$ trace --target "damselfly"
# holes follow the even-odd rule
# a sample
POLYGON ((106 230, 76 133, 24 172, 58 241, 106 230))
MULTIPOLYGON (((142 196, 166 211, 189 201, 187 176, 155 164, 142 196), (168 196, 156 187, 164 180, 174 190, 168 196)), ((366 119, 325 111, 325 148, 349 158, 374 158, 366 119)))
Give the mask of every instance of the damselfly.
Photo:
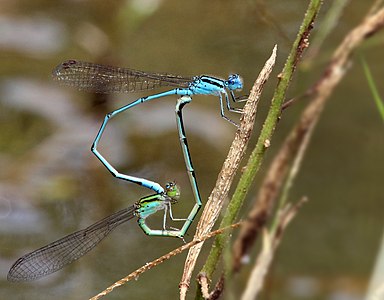
POLYGON ((183 77, 168 74, 150 73, 124 68, 106 66, 73 60, 69 60, 56 67, 53 72, 53 77, 65 85, 73 86, 81 90, 86 90, 101 93, 124 92, 134 92, 152 89, 163 86, 176 87, 169 91, 140 98, 106 115, 92 145, 91 150, 110 172, 117 178, 132 182, 153 190, 156 194, 142 198, 132 206, 115 213, 84 229, 71 234, 21 257, 13 265, 8 274, 8 281, 26 281, 38 279, 57 271, 89 252, 115 228, 121 224, 137 216, 139 226, 147 235, 166 236, 182 238, 192 223, 202 204, 189 150, 183 122, 182 111, 183 107, 192 100, 191 96, 196 94, 213 95, 218 96, 220 100, 220 112, 223 118, 236 125, 232 120, 225 116, 224 111, 223 94, 224 96, 227 110, 241 113, 241 109, 231 107, 228 93, 235 103, 237 99, 232 92, 243 87, 241 77, 236 74, 228 76, 228 80, 224 80, 210 76, 183 77), (109 120, 113 117, 141 103, 171 95, 181 95, 177 102, 175 111, 178 131, 184 159, 192 189, 196 202, 187 219, 175 219, 172 214, 171 205, 179 200, 180 192, 178 186, 172 182, 167 184, 164 189, 161 185, 153 181, 120 173, 96 149, 109 120), (157 230, 149 228, 145 221, 147 217, 159 210, 164 210, 163 229, 157 230), (185 221, 181 229, 167 229, 166 224, 167 211, 173 221, 185 221))
POLYGON ((173 221, 184 220, 173 218, 171 205, 177 202, 180 196, 180 192, 179 188, 173 181, 166 184, 164 193, 151 195, 142 198, 132 206, 121 210, 105 218, 82 230, 73 233, 21 257, 14 263, 9 272, 7 277, 9 281, 28 281, 35 280, 55 272, 83 256, 96 246, 114 229, 118 226, 136 217, 139 225, 147 235, 163 235, 180 237, 180 233, 176 230, 168 230, 166 224, 167 213, 173 221), (146 223, 146 218, 160 210, 164 210, 163 226, 163 230, 152 230, 146 223))
POLYGON ((235 74, 229 75, 228 79, 225 80, 206 75, 191 77, 185 77, 161 73, 151 73, 125 68, 107 66, 74 60, 69 60, 57 66, 53 72, 53 78, 63 84, 83 90, 101 93, 124 92, 135 92, 147 90, 165 86, 175 87, 174 89, 164 92, 140 98, 130 103, 107 114, 94 140, 91 150, 110 172, 117 178, 135 183, 148 188, 159 194, 164 193, 163 187, 159 184, 153 181, 120 173, 102 156, 97 147, 109 120, 118 114, 123 112, 139 104, 152 100, 171 95, 178 95, 182 96, 177 103, 176 108, 176 114, 177 126, 184 158, 196 203, 186 221, 180 233, 185 233, 193 220, 202 204, 194 171, 182 120, 182 111, 183 106, 191 101, 191 96, 197 94, 218 96, 220 100, 220 111, 223 118, 236 125, 231 119, 225 116, 223 94, 227 110, 241 113, 241 109, 231 107, 229 95, 235 103, 237 99, 234 94, 235 90, 242 89, 243 85, 242 80, 239 75, 235 74))

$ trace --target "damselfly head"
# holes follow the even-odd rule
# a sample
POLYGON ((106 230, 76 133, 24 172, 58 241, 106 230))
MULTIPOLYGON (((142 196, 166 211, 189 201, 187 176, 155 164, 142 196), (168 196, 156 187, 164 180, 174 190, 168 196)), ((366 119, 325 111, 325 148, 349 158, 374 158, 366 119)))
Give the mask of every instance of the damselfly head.
POLYGON ((228 79, 226 82, 228 89, 233 90, 241 90, 243 87, 243 81, 241 77, 237 74, 232 74, 230 75, 229 75, 228 79))
POLYGON ((178 200, 180 196, 180 189, 178 185, 174 181, 172 182, 168 182, 165 187, 165 191, 167 196, 175 200, 178 200))

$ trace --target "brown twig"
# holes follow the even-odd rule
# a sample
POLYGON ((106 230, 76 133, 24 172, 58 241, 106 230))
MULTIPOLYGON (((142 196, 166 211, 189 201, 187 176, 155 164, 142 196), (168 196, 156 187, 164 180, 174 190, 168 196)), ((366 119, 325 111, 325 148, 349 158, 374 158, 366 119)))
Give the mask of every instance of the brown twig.
POLYGON ((220 299, 221 296, 224 290, 225 278, 226 280, 224 272, 221 274, 219 279, 214 287, 210 293, 209 290, 209 280, 207 275, 200 272, 197 278, 197 280, 201 288, 201 293, 203 298, 209 300, 213 300, 220 299))
POLYGON ((201 288, 201 292, 204 299, 209 300, 214 300, 219 299, 224 288, 224 284, 225 280, 224 281, 224 276, 221 276, 214 288, 212 292, 209 292, 209 288, 210 284, 208 277, 201 273, 197 276, 197 280, 201 288))
POLYGON ((241 300, 251 300, 256 299, 256 297, 261 290, 266 275, 273 260, 276 248, 277 248, 282 238, 284 232, 288 225, 297 213, 302 204, 306 201, 306 198, 303 198, 293 206, 288 204, 284 207, 278 212, 278 221, 277 230, 270 232, 264 229, 263 242, 263 248, 256 261, 255 267, 254 267, 248 280, 247 286, 242 296, 241 300))
POLYGON ((146 264, 113 284, 95 296, 89 299, 92 300, 97 300, 113 291, 115 288, 120 287, 133 279, 138 278, 138 276, 147 271, 168 260, 172 257, 177 255, 190 248, 196 245, 205 241, 206 240, 224 232, 224 231, 240 227, 242 223, 239 222, 225 228, 221 228, 203 236, 199 239, 195 239, 192 241, 183 245, 168 253, 156 259, 151 262, 146 264))
MULTIPOLYGON (((276 57, 277 46, 275 46, 271 56, 260 73, 252 89, 248 100, 245 106, 241 120, 240 127, 236 133, 235 138, 230 148, 229 153, 219 174, 215 187, 212 192, 205 207, 197 227, 196 233, 193 239, 199 239, 210 231, 215 223, 219 215, 225 199, 228 195, 229 190, 235 174, 245 153, 246 147, 251 135, 256 114, 258 101, 264 86, 272 70, 276 57)), ((186 260, 183 275, 179 286, 180 290, 180 299, 185 299, 186 293, 188 289, 191 275, 196 263, 196 261, 202 247, 202 242, 190 249, 186 260)))
POLYGON ((384 10, 383 8, 375 13, 371 13, 354 29, 347 35, 335 52, 329 64, 320 80, 309 90, 314 91, 314 98, 303 112, 299 121, 285 141, 282 147, 273 162, 259 192, 255 206, 244 225, 235 244, 234 251, 234 268, 239 269, 241 257, 247 253, 270 214, 280 189, 291 160, 298 151, 303 140, 310 138, 318 121, 325 104, 334 89, 343 77, 347 68, 350 56, 355 49, 367 38, 371 36, 384 26, 384 10))

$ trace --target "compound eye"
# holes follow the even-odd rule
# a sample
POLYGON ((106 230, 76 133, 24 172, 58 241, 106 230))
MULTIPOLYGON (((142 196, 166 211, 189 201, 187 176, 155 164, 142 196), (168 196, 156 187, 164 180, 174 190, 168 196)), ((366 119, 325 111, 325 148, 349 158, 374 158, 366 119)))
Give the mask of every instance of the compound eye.
POLYGON ((229 74, 228 81, 231 85, 232 84, 238 80, 239 76, 236 74, 231 74, 230 76, 229 74))
POLYGON ((166 187, 167 191, 168 190, 172 189, 175 185, 176 184, 172 182, 168 182, 170 183, 167 183, 165 187, 166 187))

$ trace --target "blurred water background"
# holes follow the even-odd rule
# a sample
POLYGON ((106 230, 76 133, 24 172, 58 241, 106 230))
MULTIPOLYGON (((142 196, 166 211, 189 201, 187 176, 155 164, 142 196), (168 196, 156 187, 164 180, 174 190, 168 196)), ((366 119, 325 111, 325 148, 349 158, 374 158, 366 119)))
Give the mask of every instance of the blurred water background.
MULTIPOLYGON (((129 1, 77 0, 48 1, 2 0, 0 6, 0 275, 1 299, 86 299, 140 266, 180 245, 180 239, 146 237, 134 221, 121 226, 91 253, 68 267, 42 280, 21 284, 8 283, 5 276, 13 262, 22 255, 69 233, 87 226, 107 215, 133 203, 151 192, 131 184, 114 179, 90 152, 90 147, 105 113, 138 98, 141 94, 96 95, 58 86, 50 77, 51 70, 60 62, 71 58, 144 70, 189 75, 211 74, 224 78, 233 72, 243 75, 246 95, 275 43, 279 46, 277 67, 263 94, 257 125, 259 129, 280 71, 307 6, 307 1, 191 1, 133 0, 129 1)), ((358 59, 333 95, 317 129, 292 195, 292 201, 306 194, 310 199, 286 233, 267 282, 263 299, 314 299, 347 300, 363 299, 379 248, 384 222, 383 175, 384 151, 383 124, 377 112, 358 59)), ((110 122, 101 144, 101 151, 119 171, 164 183, 175 179, 182 187, 182 201, 173 209, 176 216, 186 216, 191 208, 193 199, 178 142, 174 114, 175 96, 138 106, 110 122)), ((186 129, 204 203, 212 188, 236 129, 220 117, 218 100, 213 97, 197 96, 185 110, 186 129)), ((154 269, 110 295, 108 299, 176 299, 185 253, 154 269)), ((308 69, 299 69, 290 88, 290 96, 295 96, 305 91, 319 77, 331 53, 348 31, 359 22, 371 3, 351 0, 336 28, 327 39, 315 63, 308 69)), ((384 75, 382 60, 384 36, 380 35, 361 49, 378 84, 384 75)), ((306 103, 302 102, 286 111, 280 122, 263 170, 306 103)), ((250 266, 232 280, 241 292, 250 266)), ((330 4, 326 3, 315 26, 314 34, 330 4)), ((161 213, 152 219, 154 224, 161 224, 161 213)), ((249 146, 254 145, 258 130, 249 146)), ((384 88, 379 85, 379 89, 384 96, 384 88)))

